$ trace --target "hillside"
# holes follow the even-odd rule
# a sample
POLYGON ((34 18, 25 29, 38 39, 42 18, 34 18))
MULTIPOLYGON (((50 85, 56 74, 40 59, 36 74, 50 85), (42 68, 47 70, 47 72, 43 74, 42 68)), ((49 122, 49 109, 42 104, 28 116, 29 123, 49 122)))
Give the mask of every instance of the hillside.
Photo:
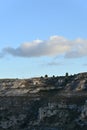
POLYGON ((27 79, 0 79, 0 130, 74 130, 83 130, 81 129, 87 130, 87 73, 80 73, 75 75, 67 76, 69 75, 64 76, 42 77, 27 79))
POLYGON ((76 75, 67 76, 47 77, 34 78, 28 79, 0 79, 0 95, 3 96, 22 96, 27 95, 27 96, 32 93, 37 93, 41 91, 50 90, 55 90, 55 89, 59 90, 63 90, 68 92, 73 91, 77 92, 78 91, 86 91, 87 89, 87 73, 80 73, 76 75))

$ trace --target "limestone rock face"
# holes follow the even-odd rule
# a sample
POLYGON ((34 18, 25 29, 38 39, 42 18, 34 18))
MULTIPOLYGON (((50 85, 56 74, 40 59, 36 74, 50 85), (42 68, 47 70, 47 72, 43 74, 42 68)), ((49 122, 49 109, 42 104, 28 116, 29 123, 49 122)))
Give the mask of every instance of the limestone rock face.
POLYGON ((46 130, 51 129, 55 130, 59 129, 66 130, 72 129, 70 130, 76 129, 74 130, 85 129, 87 128, 87 106, 86 101, 84 98, 82 99, 76 97, 75 96, 74 101, 72 97, 68 98, 69 97, 65 98, 59 96, 57 100, 55 102, 55 98, 52 98, 52 100, 49 99, 52 97, 47 98, 47 97, 38 98, 34 97, 30 99, 30 97, 25 96, 23 97, 2 97, 0 100, 0 112, 1 110, 0 117, 0 129, 3 130, 10 130, 14 129, 19 130, 41 130, 42 129, 46 130))
POLYGON ((87 73, 83 73, 79 74, 71 76, 65 77, 67 76, 51 77, 43 78, 39 78, 23 79, 0 79, 0 96, 19 96, 28 95, 30 93, 37 93, 41 91, 49 90, 53 90, 58 89, 56 90, 72 91, 81 91, 85 90, 86 92, 87 88, 87 73))
POLYGON ((87 73, 83 73, 75 75, 66 77, 66 76, 40 78, 22 79, 0 79, 0 130, 84 130, 82 129, 87 130, 87 73))

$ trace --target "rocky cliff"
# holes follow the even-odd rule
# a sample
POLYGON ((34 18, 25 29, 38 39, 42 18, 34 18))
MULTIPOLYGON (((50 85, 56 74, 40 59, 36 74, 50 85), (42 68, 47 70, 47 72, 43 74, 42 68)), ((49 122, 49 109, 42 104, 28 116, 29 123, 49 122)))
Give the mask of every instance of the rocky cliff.
POLYGON ((68 76, 47 77, 43 77, 27 79, 0 79, 0 130, 83 130, 81 129, 87 130, 87 73, 79 73, 79 74, 68 76))

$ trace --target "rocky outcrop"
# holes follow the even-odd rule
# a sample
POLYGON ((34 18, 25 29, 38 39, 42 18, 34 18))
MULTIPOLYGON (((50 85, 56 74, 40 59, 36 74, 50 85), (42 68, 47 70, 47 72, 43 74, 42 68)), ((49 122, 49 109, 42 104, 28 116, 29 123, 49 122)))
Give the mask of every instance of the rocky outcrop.
POLYGON ((87 73, 76 74, 78 75, 69 76, 49 77, 34 78, 28 79, 0 79, 0 130, 84 130, 82 129, 87 130, 87 73))
POLYGON ((81 91, 85 90, 86 92, 87 88, 87 73, 83 73, 79 74, 71 76, 66 77, 66 76, 53 77, 41 78, 43 77, 39 78, 23 79, 0 79, 0 96, 20 96, 27 95, 31 93, 37 93, 41 91, 50 90, 56 90, 54 89, 69 91, 81 91))
POLYGON ((68 98, 62 97, 58 97, 59 99, 57 100, 56 101, 54 97, 55 102, 51 100, 50 100, 46 97, 37 99, 37 98, 33 99, 28 97, 2 97, 0 100, 0 129, 3 130, 42 130, 46 130, 50 129, 57 130, 59 129, 64 130, 76 130, 87 129, 87 103, 86 99, 82 97, 81 99, 76 97, 73 99, 72 97, 68 98))

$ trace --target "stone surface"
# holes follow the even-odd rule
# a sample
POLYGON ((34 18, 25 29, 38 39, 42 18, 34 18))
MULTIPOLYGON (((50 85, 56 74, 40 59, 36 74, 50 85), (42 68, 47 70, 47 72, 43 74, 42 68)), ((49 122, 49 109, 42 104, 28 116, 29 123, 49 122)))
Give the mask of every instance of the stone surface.
POLYGON ((87 73, 83 73, 75 75, 66 77, 66 76, 40 78, 22 79, 0 79, 0 130, 84 130, 82 129, 87 130, 87 73))

